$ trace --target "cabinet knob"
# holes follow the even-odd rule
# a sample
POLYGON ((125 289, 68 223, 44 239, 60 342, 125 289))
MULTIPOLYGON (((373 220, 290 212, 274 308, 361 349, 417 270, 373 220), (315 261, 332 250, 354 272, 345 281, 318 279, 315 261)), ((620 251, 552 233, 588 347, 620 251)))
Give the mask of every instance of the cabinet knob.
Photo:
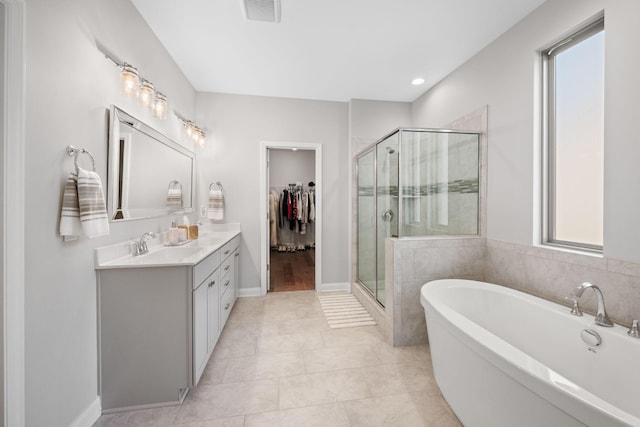
POLYGON ((215 285, 215 280, 212 280, 209 284, 208 286, 211 287, 215 285))
POLYGON ((225 284, 223 285, 226 287, 229 285, 230 281, 231 280, 227 280, 225 284))
POLYGON ((228 250, 224 252, 224 256, 225 255, 229 254, 230 250, 228 250))
POLYGON ((225 307, 225 311, 226 310, 229 308, 230 304, 231 303, 227 303, 225 307))
POLYGON ((230 267, 230 265, 228 265, 224 267, 224 270, 227 271, 230 267))
POLYGON ((240 255, 238 251, 236 254, 235 252, 235 256, 238 257, 240 255))

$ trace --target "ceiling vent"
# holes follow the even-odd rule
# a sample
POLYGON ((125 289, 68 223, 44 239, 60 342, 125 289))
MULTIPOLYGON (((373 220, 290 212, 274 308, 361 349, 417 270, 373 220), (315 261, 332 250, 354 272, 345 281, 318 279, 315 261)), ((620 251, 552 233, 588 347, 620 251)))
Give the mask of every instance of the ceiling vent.
POLYGON ((242 7, 245 19, 251 21, 276 22, 276 23, 280 22, 281 15, 280 6, 280 0, 240 0, 242 7))

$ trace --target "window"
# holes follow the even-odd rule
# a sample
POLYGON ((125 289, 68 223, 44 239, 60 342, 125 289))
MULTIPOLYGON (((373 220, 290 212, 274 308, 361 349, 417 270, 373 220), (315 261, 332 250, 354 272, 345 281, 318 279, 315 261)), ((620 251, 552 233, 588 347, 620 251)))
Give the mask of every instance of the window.
POLYGON ((545 87, 545 122, 546 150, 545 221, 543 242, 551 244, 602 252, 603 240, 603 164, 604 134, 604 17, 543 52, 545 87))

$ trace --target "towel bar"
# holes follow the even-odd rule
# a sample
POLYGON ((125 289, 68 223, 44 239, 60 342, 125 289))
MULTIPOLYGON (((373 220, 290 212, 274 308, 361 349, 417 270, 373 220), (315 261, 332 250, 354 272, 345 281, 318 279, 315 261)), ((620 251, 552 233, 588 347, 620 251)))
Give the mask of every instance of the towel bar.
POLYGON ((179 189, 181 192, 183 187, 182 185, 178 180, 174 180, 170 182, 168 187, 170 190, 173 189, 179 189))
POLYGON ((96 168, 95 167, 95 160, 91 153, 87 150, 83 148, 77 148, 72 145, 68 145, 66 148, 66 153, 70 156, 74 156, 74 162, 76 170, 76 174, 78 171, 78 165, 77 161, 79 153, 80 154, 85 154, 89 156, 91 160, 92 164, 92 169, 95 173, 96 168))
POLYGON ((221 183, 219 182, 221 181, 216 181, 215 183, 211 183, 209 187, 209 190, 212 190, 212 186, 214 185, 219 186, 217 187, 221 190, 223 190, 223 187, 221 183))

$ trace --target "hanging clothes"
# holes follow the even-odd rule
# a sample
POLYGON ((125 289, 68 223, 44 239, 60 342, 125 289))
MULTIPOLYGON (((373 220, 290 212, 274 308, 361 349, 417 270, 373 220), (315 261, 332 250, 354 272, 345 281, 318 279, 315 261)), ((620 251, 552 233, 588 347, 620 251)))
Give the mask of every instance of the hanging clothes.
POLYGON ((315 220, 315 193, 312 189, 309 192, 309 222, 314 222, 315 220))
POLYGON ((275 226, 276 232, 270 235, 270 243, 276 250, 293 252, 315 246, 314 237, 314 228, 309 225, 315 221, 315 197, 313 187, 306 189, 299 185, 290 184, 278 192, 272 188, 273 193, 270 198, 277 209, 275 213, 270 210, 270 216, 273 220, 270 224, 270 232, 275 226), (277 240, 272 239, 275 233, 277 240))
MULTIPOLYGON (((284 223, 284 218, 282 212, 283 197, 283 193, 278 194, 278 202, 277 200, 278 206, 278 214, 277 218, 278 228, 282 228, 284 223)), ((270 190, 275 192, 275 190, 270 190)))
POLYGON ((269 212, 270 234, 270 245, 273 247, 277 246, 278 242, 278 228, 275 220, 279 217, 279 195, 275 190, 271 190, 269 194, 269 212))

